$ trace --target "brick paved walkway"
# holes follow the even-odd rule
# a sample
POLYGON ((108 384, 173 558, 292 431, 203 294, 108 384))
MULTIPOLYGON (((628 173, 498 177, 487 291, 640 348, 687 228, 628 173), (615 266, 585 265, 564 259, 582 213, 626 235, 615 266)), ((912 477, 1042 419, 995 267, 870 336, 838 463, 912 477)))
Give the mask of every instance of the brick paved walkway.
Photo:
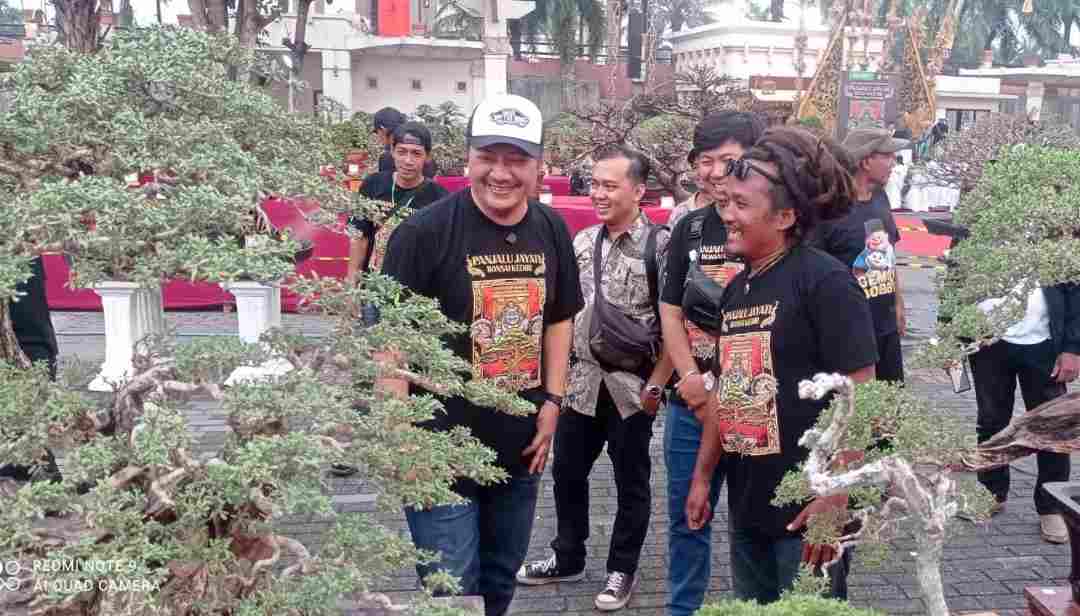
MULTIPOLYGON (((1023 586, 1031 585, 1066 585, 1070 560, 1068 547, 1042 543, 1031 497, 1034 484, 1034 459, 1026 459, 1014 465, 1012 490, 1007 511, 981 527, 957 521, 945 552, 943 567, 948 603, 955 614, 991 609, 1004 616, 1024 614, 1023 586)), ((604 566, 616 502, 610 463, 602 454, 593 473, 590 503, 593 522, 586 581, 579 583, 520 589, 511 611, 516 614, 594 614, 593 599, 604 579, 604 566)), ((655 423, 651 452, 653 463, 653 515, 641 562, 641 585, 624 614, 635 616, 663 614, 667 591, 667 527, 666 476, 662 453, 663 417, 655 423)), ((850 579, 853 603, 876 607, 890 614, 919 614, 924 612, 913 575, 912 538, 906 535, 893 542, 894 558, 884 567, 869 569, 856 567, 850 579)), ((101 315, 96 313, 54 313, 64 359, 77 355, 87 360, 100 361, 103 350, 101 315)), ((973 394, 954 395, 943 377, 912 373, 909 386, 935 403, 940 413, 961 416, 974 430, 975 405, 973 394)), ((935 310, 931 274, 910 269, 904 278, 913 340, 927 335, 935 310)), ((225 335, 235 332, 235 315, 216 312, 178 312, 167 315, 182 340, 193 335, 225 335)), ((726 507, 721 507, 714 525, 714 562, 709 599, 716 600, 729 596, 731 585, 728 551, 726 507)), ((544 557, 555 530, 555 515, 549 471, 544 478, 529 558, 544 557)), ((189 417, 203 448, 215 448, 224 440, 226 427, 209 403, 194 403, 189 417)), ((373 498, 360 480, 333 480, 335 501, 342 511, 374 511, 373 498)), ((315 519, 290 519, 286 531, 312 545, 326 524, 315 519)), ((315 316, 284 315, 285 328, 318 336, 326 331, 325 321, 315 316)), ((395 595, 415 590, 415 574, 402 570, 385 590, 395 595)), ((385 523, 406 532, 401 514, 378 514, 385 523)), ((1080 479, 1080 464, 1074 463, 1073 479, 1080 479)))

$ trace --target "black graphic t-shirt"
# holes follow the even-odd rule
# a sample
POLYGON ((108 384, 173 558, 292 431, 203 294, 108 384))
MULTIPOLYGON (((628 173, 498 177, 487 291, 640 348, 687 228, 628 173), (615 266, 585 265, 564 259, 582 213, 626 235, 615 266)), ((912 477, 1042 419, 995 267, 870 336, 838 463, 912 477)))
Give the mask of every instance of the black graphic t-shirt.
MULTIPOLYGON (((690 212, 680 219, 673 230, 668 249, 667 276, 660 300, 671 305, 683 307, 684 314, 691 314, 690 306, 684 305, 685 291, 691 266, 699 266, 704 273, 721 287, 743 268, 743 264, 725 251, 727 236, 726 227, 714 207, 709 206, 690 212)), ((705 332, 700 325, 687 318, 685 322, 691 350, 700 371, 710 370, 715 349, 715 332, 705 332)))
POLYGON ((776 265, 748 283, 746 271, 736 276, 728 286, 715 359, 720 373, 717 385, 719 427, 725 452, 724 463, 729 483, 729 504, 733 524, 738 528, 755 529, 774 537, 788 536, 785 526, 800 512, 801 504, 778 509, 770 503, 783 476, 806 458, 808 451, 798 445, 798 440, 815 422, 827 403, 798 398, 798 383, 820 372, 848 373, 875 363, 877 358, 872 321, 865 296, 846 268, 823 252, 807 246, 797 246, 776 265))
MULTIPOLYGON (((442 312, 455 321, 469 325, 469 332, 446 340, 448 347, 471 364, 471 378, 493 379, 503 390, 516 391, 536 405, 542 401, 543 356, 542 352, 544 326, 570 319, 584 306, 577 265, 567 225, 555 211, 537 202, 530 202, 527 216, 515 226, 501 226, 489 220, 477 207, 468 188, 412 215, 397 227, 390 239, 382 271, 417 293, 439 300, 442 312)), ((527 473, 527 461, 520 456, 536 433, 536 416, 514 417, 489 408, 478 407, 462 398, 445 399, 446 412, 425 425, 439 431, 462 425, 497 454, 497 463, 513 475, 527 473)))
POLYGON ((867 201, 857 201, 848 216, 840 220, 822 224, 817 227, 812 244, 833 256, 849 267, 863 289, 870 304, 877 336, 891 334, 897 331, 896 298, 896 246, 900 239, 900 234, 892 215, 888 199, 884 191, 879 190, 867 201))
POLYGON ((411 211, 421 209, 449 195, 448 191, 440 185, 427 179, 416 187, 405 189, 395 185, 392 171, 372 174, 364 179, 360 194, 371 199, 392 203, 393 207, 388 214, 388 224, 376 225, 372 220, 353 218, 349 222, 362 232, 368 241, 368 250, 362 270, 371 271, 379 271, 389 237, 396 225, 393 221, 403 220, 411 211))

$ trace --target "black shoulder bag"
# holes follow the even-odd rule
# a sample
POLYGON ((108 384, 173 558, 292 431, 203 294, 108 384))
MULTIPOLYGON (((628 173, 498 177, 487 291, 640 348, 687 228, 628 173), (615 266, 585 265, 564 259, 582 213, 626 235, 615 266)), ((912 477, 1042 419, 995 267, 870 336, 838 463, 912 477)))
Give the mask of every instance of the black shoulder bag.
POLYGON ((691 222, 690 240, 697 239, 697 258, 691 262, 685 283, 682 308, 686 317, 704 331, 713 335, 720 331, 724 292, 726 287, 718 284, 709 277, 700 266, 702 250, 704 219, 700 218, 691 222))
POLYGON ((595 243, 593 272, 595 289, 593 312, 589 326, 589 347, 594 358, 605 370, 626 372, 647 378, 658 360, 661 350, 661 330, 658 305, 658 276, 656 260, 656 235, 663 225, 650 225, 644 249, 646 273, 650 296, 656 316, 650 325, 628 316, 603 296, 601 280, 603 239, 607 236, 607 228, 602 226, 595 243))

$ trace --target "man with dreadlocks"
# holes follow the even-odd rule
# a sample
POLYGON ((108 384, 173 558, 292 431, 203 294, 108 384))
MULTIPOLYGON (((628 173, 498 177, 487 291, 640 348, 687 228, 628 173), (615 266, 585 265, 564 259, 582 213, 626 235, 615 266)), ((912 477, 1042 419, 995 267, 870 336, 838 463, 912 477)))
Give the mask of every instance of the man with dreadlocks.
MULTIPOLYGON (((728 478, 733 585, 736 598, 766 603, 778 600, 798 575, 800 561, 815 567, 834 560, 830 547, 805 545, 799 532, 809 515, 846 507, 847 494, 817 499, 800 512, 797 507, 776 507, 770 503, 785 473, 796 469, 808 454, 797 441, 815 422, 827 404, 798 397, 798 382, 820 372, 844 373, 858 383, 873 379, 877 356, 871 316, 865 295, 844 264, 803 242, 818 220, 838 219, 849 211, 853 194, 853 179, 826 143, 801 129, 785 127, 768 130, 743 159, 728 163, 729 200, 721 214, 727 229, 727 252, 742 257, 749 266, 731 280, 723 297, 715 359, 720 376, 709 404, 702 407, 703 436, 685 514, 691 527, 704 526, 711 514, 709 504, 710 483, 719 462, 728 478), (739 378, 738 388, 727 385, 728 378, 739 378)), ((834 595, 846 596, 846 559, 842 559, 829 569, 834 595)))

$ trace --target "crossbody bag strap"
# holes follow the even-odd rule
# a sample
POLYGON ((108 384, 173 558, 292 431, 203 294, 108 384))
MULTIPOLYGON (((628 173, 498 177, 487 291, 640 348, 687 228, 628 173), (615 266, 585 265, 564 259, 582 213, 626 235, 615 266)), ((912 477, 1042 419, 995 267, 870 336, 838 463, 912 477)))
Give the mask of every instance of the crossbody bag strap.
POLYGON ((655 315, 659 320, 659 265, 657 261, 657 235, 662 229, 666 229, 666 226, 660 225, 650 225, 644 249, 645 265, 650 300, 653 306, 655 315))

